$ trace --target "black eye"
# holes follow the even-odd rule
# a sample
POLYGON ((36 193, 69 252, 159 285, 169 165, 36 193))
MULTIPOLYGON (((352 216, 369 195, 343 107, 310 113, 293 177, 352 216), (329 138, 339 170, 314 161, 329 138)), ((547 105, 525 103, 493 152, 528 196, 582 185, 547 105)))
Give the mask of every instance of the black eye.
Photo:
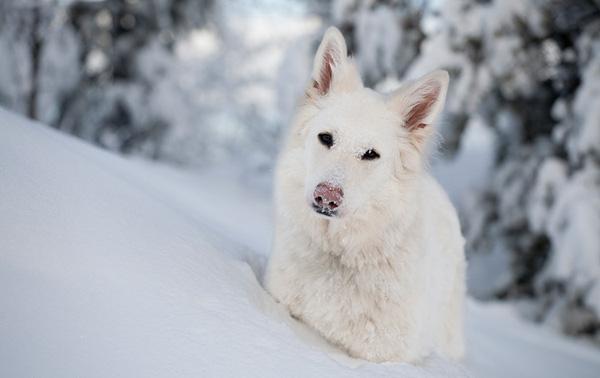
POLYGON ((368 149, 361 157, 361 160, 372 160, 377 159, 381 156, 379 154, 376 150, 372 149, 368 149))
POLYGON ((329 148, 333 145, 333 136, 329 133, 319 133, 318 136, 320 143, 329 148))

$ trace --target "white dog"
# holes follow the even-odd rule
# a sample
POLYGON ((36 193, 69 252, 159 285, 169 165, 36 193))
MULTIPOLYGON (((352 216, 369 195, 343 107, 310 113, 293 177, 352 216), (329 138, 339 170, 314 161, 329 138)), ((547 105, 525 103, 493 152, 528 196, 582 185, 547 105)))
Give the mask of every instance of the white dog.
POLYGON ((416 362, 434 352, 450 358, 459 358, 464 354, 463 333, 463 310, 465 291, 465 272, 464 243, 456 213, 443 190, 425 170, 425 146, 432 133, 432 124, 443 106, 449 78, 446 71, 437 71, 405 85, 387 97, 364 87, 354 62, 349 58, 343 37, 337 29, 329 28, 315 56, 312 80, 297 113, 287 144, 279 160, 275 181, 276 221, 274 248, 266 276, 266 286, 273 296, 288 307, 291 314, 315 329, 330 342, 344 349, 352 356, 376 362, 391 361, 416 362))

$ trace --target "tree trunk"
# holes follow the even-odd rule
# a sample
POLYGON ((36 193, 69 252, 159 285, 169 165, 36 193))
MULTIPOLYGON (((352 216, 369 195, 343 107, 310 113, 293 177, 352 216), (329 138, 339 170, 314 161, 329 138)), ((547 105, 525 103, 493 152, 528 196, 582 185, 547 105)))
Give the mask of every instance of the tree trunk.
POLYGON ((37 4, 32 7, 32 15, 30 41, 31 74, 31 84, 28 96, 27 109, 27 116, 36 120, 38 116, 37 111, 37 101, 39 89, 39 75, 41 55, 42 46, 41 25, 42 20, 41 9, 41 5, 37 4))

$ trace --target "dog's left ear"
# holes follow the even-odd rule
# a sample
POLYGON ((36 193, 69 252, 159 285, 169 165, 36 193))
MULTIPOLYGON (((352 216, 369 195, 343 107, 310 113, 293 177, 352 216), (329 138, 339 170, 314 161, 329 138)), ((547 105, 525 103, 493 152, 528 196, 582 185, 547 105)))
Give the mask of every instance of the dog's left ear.
POLYGON ((401 117, 402 126, 408 130, 419 148, 428 136, 432 134, 432 126, 444 106, 449 80, 449 76, 446 70, 437 70, 403 86, 392 94, 388 100, 388 107, 401 117))

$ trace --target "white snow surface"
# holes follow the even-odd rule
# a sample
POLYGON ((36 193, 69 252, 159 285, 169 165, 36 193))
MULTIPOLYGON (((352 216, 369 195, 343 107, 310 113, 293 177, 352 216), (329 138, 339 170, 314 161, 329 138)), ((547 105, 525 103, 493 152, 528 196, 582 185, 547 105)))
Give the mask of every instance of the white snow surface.
POLYGON ((414 377, 460 376, 489 377, 596 377, 600 369, 600 352, 590 346, 562 338, 548 330, 524 323, 506 305, 469 303, 467 321, 468 357, 461 365, 433 357, 418 366, 403 364, 375 364, 348 358, 287 315, 262 288, 259 282, 270 247, 271 221, 268 195, 236 179, 231 168, 196 174, 138 161, 126 160, 0 109, 0 377, 65 377, 74 376, 97 377, 143 376, 260 377, 382 377, 391 376, 414 377))

